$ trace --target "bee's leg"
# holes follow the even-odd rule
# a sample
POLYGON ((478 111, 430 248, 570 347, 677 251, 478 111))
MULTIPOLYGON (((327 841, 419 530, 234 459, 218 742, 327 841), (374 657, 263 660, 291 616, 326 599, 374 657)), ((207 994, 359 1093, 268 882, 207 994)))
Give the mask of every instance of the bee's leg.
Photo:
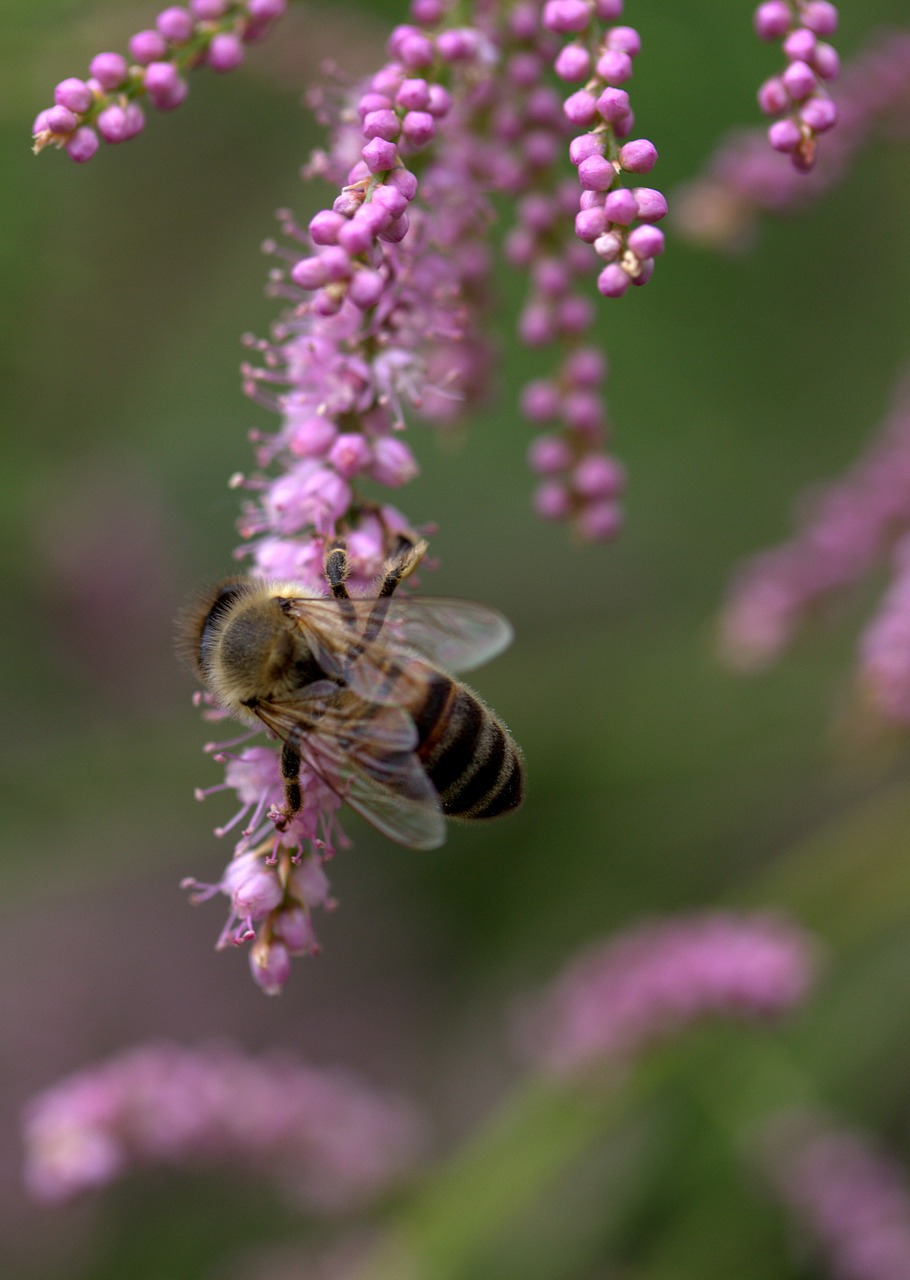
POLYGON ((418 566, 427 549, 427 542, 422 539, 415 542, 401 536, 395 551, 386 561, 384 567, 384 576, 380 581, 377 593, 378 599, 371 612, 364 629, 364 640, 371 641, 378 636, 385 622, 389 600, 403 579, 410 575, 418 566))
POLYGON ((337 539, 328 546, 324 559, 324 575, 335 599, 339 602, 339 607, 346 625, 353 627, 356 619, 354 608, 349 602, 350 598, 346 585, 346 580, 350 572, 350 565, 346 547, 342 539, 337 539))
POLYGON ((417 568, 427 549, 427 543, 423 538, 416 542, 400 535, 398 545, 393 553, 386 561, 384 567, 384 574, 377 593, 380 598, 391 596, 404 578, 408 576, 417 568))
POLYGON ((300 783, 301 757, 297 748, 289 738, 283 743, 280 759, 285 798, 285 804, 280 818, 276 823, 278 830, 285 830, 289 821, 299 813, 302 807, 303 799, 300 783))
POLYGON ((336 540, 327 548, 324 560, 324 574, 334 597, 338 599, 348 599, 349 595, 345 583, 350 571, 349 559, 345 545, 342 540, 336 540))

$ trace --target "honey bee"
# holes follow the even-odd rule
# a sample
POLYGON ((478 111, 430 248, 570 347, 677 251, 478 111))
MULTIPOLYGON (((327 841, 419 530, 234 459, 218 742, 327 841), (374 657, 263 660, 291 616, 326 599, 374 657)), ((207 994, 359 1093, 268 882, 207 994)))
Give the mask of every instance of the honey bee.
POLYGON ((375 598, 354 598, 347 592, 348 558, 343 542, 331 544, 323 565, 331 596, 312 596, 298 585, 237 576, 222 581, 178 621, 178 645, 215 701, 233 717, 280 740, 285 803, 276 825, 282 830, 304 805, 300 777, 302 762, 381 832, 404 846, 421 849, 437 848, 445 839, 445 818, 471 820, 494 818, 517 807, 523 799, 522 753, 504 725, 473 691, 449 673, 470 670, 500 653, 512 640, 512 628, 499 612, 473 602, 438 598, 392 599, 396 586, 417 566, 427 544, 401 539, 397 553, 388 560, 375 598))

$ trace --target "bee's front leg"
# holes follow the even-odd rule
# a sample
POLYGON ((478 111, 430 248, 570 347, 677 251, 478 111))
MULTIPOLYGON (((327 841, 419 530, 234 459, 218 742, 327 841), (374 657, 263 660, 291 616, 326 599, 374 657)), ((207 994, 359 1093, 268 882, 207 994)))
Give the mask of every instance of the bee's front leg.
POLYGON ((350 565, 346 547, 342 539, 337 539, 326 548, 323 565, 324 575, 335 599, 346 600, 350 598, 345 583, 350 571, 350 565))
POLYGON ((384 564, 383 576, 379 583, 377 594, 381 599, 392 595, 402 580, 416 569, 427 550, 427 542, 423 539, 413 540, 401 535, 394 551, 384 564))
POLYGON ((285 831, 290 822, 301 810, 303 801, 302 790, 300 784, 301 756, 298 750, 291 740, 286 740, 283 745, 280 758, 282 776, 284 787, 285 803, 275 823, 277 830, 285 831))

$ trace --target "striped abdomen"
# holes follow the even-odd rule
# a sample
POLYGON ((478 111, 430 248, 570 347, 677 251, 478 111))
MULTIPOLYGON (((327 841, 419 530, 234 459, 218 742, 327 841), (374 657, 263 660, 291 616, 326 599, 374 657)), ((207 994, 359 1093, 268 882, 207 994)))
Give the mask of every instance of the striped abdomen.
POLYGON ((466 819, 491 818, 517 807, 523 798, 523 774, 520 753, 505 727, 471 690, 438 671, 433 671, 427 680, 422 704, 408 707, 419 734, 418 756, 440 797, 443 812, 450 817, 466 819))

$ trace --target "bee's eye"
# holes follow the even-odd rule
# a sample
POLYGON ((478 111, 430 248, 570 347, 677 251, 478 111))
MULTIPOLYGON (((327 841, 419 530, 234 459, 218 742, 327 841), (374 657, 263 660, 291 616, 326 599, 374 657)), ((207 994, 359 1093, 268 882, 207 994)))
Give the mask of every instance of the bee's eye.
POLYGON ((226 612, 230 610, 238 599, 244 594, 245 588, 243 584, 229 583, 220 588, 210 608, 203 621, 200 633, 199 654, 200 662, 204 668, 211 649, 217 624, 226 612))

